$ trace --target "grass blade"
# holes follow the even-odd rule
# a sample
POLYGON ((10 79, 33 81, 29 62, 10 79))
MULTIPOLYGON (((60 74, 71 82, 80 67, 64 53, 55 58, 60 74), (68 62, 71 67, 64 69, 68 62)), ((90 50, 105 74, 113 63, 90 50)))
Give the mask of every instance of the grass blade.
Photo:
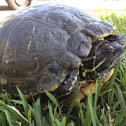
POLYGON ((52 105, 48 102, 49 114, 50 118, 50 122, 51 126, 55 125, 54 124, 54 117, 52 107, 52 105))
POLYGON ((66 118, 68 118, 73 109, 76 102, 76 100, 80 90, 78 89, 73 100, 68 109, 66 116, 66 118))
POLYGON ((124 98, 120 89, 118 85, 115 87, 117 87, 118 99, 119 100, 120 100, 121 109, 125 112, 126 112, 126 104, 124 98))
POLYGON ((102 117, 104 124, 103 126, 108 126, 108 122, 106 117, 104 113, 104 109, 100 111, 102 111, 102 117))
POLYGON ((24 118, 12 108, 5 104, 4 102, 0 101, 0 106, 4 107, 5 110, 8 110, 12 115, 13 113, 13 117, 14 116, 19 120, 24 123, 28 123, 28 121, 24 118))
MULTIPOLYGON (((124 121, 122 120, 126 120, 122 117, 126 117, 126 112, 122 113, 118 118, 117 117, 114 123, 114 126, 116 126, 120 124, 122 122, 124 121)), ((121 124, 121 126, 122 126, 122 125, 121 124)))
POLYGON ((82 103, 79 103, 80 108, 79 106, 80 110, 80 119, 81 125, 85 125, 85 122, 84 113, 82 109, 83 105, 82 107, 82 103))
MULTIPOLYGON (((113 88, 115 81, 118 69, 118 67, 116 67, 116 70, 115 68, 114 73, 109 83, 109 89, 113 89, 113 88)), ((112 103, 111 102, 110 96, 111 98, 111 92, 108 92, 108 104, 112 103)))
POLYGON ((91 121, 92 119, 93 126, 96 126, 96 120, 93 108, 92 101, 92 84, 90 87, 89 95, 88 96, 88 100, 89 110, 91 117, 91 121))
POLYGON ((99 95, 101 87, 101 85, 98 81, 97 79, 96 84, 96 88, 95 95, 94 104, 94 108, 96 111, 97 103, 97 102, 99 95))
POLYGON ((13 124, 11 122, 11 117, 8 111, 6 110, 4 110, 5 114, 6 115, 9 126, 13 126, 13 124))
POLYGON ((26 117, 28 117, 28 113, 29 109, 28 103, 25 97, 19 88, 17 86, 17 90, 21 99, 23 103, 23 105, 25 112, 26 117))
POLYGON ((56 117, 54 121, 56 125, 57 126, 61 126, 61 123, 60 122, 56 117))
POLYGON ((37 103, 33 103, 36 104, 34 106, 35 118, 36 126, 43 126, 43 119, 42 115, 41 110, 40 98, 38 98, 36 102, 37 103))
POLYGON ((15 113, 16 113, 23 119, 27 122, 29 123, 29 122, 20 112, 20 111, 13 106, 8 105, 8 107, 9 107, 15 111, 15 113))
POLYGON ((37 108, 35 110, 35 118, 36 126, 43 126, 43 122, 40 114, 37 108))
POLYGON ((0 113, 0 124, 1 122, 2 126, 6 126, 5 122, 7 121, 4 119, 4 117, 3 113, 0 113))
POLYGON ((60 108, 60 106, 56 99, 51 93, 46 91, 45 94, 46 92, 46 94, 57 107, 60 108))
POLYGON ((66 116, 64 116, 61 122, 61 126, 66 126, 66 116))
POLYGON ((31 125, 32 117, 31 118, 31 113, 30 108, 28 112, 28 117, 29 125, 31 125))

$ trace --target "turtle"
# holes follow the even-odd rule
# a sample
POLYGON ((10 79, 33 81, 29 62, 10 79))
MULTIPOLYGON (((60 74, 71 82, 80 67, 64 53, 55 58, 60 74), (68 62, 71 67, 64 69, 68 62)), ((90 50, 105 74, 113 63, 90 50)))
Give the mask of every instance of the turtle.
POLYGON ((88 90, 88 86, 95 83, 97 79, 101 82, 105 83, 110 78, 113 73, 113 68, 121 62, 126 42, 125 41, 125 36, 122 34, 112 34, 116 28, 110 23, 106 21, 102 21, 90 13, 86 11, 70 6, 59 4, 41 4, 43 5, 31 6, 17 12, 6 18, 0 23, 0 69, 0 93, 2 93, 3 89, 10 93, 13 96, 17 96, 18 98, 18 93, 16 87, 20 88, 20 89, 26 97, 40 95, 44 99, 43 95, 47 90, 53 94, 58 98, 63 100, 72 98, 75 94, 80 87, 80 94, 77 100, 82 100, 85 96, 81 97, 82 93, 84 96, 88 90))

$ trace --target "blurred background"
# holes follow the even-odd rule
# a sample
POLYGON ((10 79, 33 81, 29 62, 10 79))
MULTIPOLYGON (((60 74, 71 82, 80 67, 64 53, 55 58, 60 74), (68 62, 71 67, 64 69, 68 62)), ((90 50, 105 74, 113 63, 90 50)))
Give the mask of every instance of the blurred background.
MULTIPOLYGON (((42 4, 45 3, 58 3, 70 5, 75 6, 82 9, 126 9, 126 0, 32 0, 31 2, 31 6, 36 5, 42 4)), ((10 4, 12 5, 8 6, 8 5, 6 1, 9 1, 7 0, 0 0, 0 19, 1 19, 15 12, 15 11, 14 9, 13 11, 11 6, 14 6, 11 4, 13 4, 15 4, 11 2, 10 4)), ((22 2, 27 0, 16 0, 14 1, 19 1, 19 2, 21 1, 22 2)), ((23 7, 19 8, 22 9, 22 8, 23 7)), ((10 0, 8 0, 10 1, 12 1, 10 0)), ((17 9, 19 9, 18 7, 17 9)), ((13 1, 15 0, 12 0, 13 1)))

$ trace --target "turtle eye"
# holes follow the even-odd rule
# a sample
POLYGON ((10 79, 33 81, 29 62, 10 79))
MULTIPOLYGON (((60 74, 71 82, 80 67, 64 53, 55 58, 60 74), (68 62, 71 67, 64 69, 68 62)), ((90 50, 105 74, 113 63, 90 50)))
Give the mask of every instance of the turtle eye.
POLYGON ((106 56, 114 56, 115 54, 115 50, 112 48, 107 48, 109 49, 105 49, 104 52, 106 56))
POLYGON ((113 49, 109 49, 107 53, 107 54, 111 56, 115 54, 113 53, 115 53, 113 49))

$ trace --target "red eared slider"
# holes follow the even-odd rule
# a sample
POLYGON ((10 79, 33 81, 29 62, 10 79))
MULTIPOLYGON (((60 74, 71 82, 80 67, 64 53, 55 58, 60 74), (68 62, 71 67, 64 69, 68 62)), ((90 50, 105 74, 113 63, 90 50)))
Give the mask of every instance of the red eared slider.
POLYGON ((53 4, 46 4, 33 7, 29 7, 16 13, 9 17, 4 20, 0 25, 0 51, 1 49, 0 58, 0 93, 4 89, 8 92, 15 96, 19 95, 15 87, 18 86, 25 95, 32 95, 41 94, 47 91, 52 91, 53 94, 63 99, 72 97, 75 93, 79 86, 82 88, 90 83, 95 83, 97 78, 102 82, 108 76, 112 68, 119 64, 122 58, 122 55, 124 51, 125 39, 124 35, 110 35, 115 29, 115 27, 109 23, 105 21, 101 21, 89 13, 70 6, 53 4))

